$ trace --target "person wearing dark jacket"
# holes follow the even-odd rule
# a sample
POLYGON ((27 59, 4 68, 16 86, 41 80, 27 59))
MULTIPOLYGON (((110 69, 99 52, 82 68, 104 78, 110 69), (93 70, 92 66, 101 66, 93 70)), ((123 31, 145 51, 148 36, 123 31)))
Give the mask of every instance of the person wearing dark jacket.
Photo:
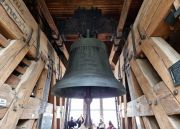
POLYGON ((68 121, 68 129, 72 129, 76 126, 76 122, 73 121, 73 117, 72 116, 70 121, 68 121))
POLYGON ((80 127, 83 122, 84 124, 84 117, 83 119, 82 115, 77 119, 76 123, 78 124, 78 129, 80 127))

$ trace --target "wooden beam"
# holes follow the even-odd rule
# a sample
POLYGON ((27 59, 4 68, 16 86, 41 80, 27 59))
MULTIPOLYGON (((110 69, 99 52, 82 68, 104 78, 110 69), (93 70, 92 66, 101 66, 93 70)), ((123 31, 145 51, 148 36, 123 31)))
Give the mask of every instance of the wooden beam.
POLYGON ((23 35, 19 28, 17 26, 7 14, 7 13, 1 5, 0 6, 0 10, 1 14, 0 21, 1 32, 0 30, 1 34, 2 34, 6 37, 10 39, 18 39, 22 38, 23 35))
POLYGON ((27 44, 25 47, 20 50, 20 52, 12 56, 13 57, 9 59, 3 67, 4 68, 0 68, 0 80, 3 84, 5 82, 10 75, 18 65, 27 53, 29 49, 29 47, 27 44))
MULTIPOLYGON (((151 119, 148 117, 150 116, 155 119, 155 117, 150 115, 154 114, 153 113, 152 110, 149 105, 147 99, 146 101, 146 97, 143 94, 142 90, 138 82, 134 73, 130 67, 126 72, 127 77, 128 85, 129 90, 131 99, 133 101, 128 102, 127 107, 127 109, 130 107, 131 107, 130 105, 134 103, 134 109, 133 108, 129 111, 134 113, 138 112, 137 113, 142 111, 144 112, 138 114, 141 115, 139 114, 143 115, 144 113, 149 113, 149 116, 144 116, 144 117, 139 116, 135 116, 136 122, 136 126, 137 124, 138 129, 142 129, 146 127, 147 129, 151 128, 149 129, 155 129, 152 126, 152 125, 156 127, 158 127, 158 124, 156 123, 154 123, 153 119, 151 119), (138 100, 142 100, 144 102, 142 102, 138 100), (147 111, 143 111, 145 110, 143 109, 147 109, 147 111), (149 123, 153 123, 154 124, 149 124, 149 123), (137 103, 136 105, 135 103, 136 101, 137 103), (145 125, 149 125, 148 127, 145 125), (136 108, 137 110, 137 111, 135 110, 136 108), (145 106, 144 108, 142 107, 145 106)), ((127 110, 127 115, 131 115, 130 114, 127 110)))
POLYGON ((117 28, 117 32, 123 32, 124 27, 127 17, 130 7, 132 0, 124 0, 124 1, 121 13, 118 26, 117 28))
POLYGON ((0 129, 14 129, 23 111, 23 107, 25 106, 28 101, 33 89, 44 66, 44 64, 42 60, 41 59, 37 62, 33 62, 31 66, 28 68, 26 72, 23 76, 21 81, 18 85, 15 90, 17 94, 18 98, 19 99, 14 99, 11 105, 3 118, 0 122, 0 129))
POLYGON ((145 129, 159 129, 160 128, 155 118, 156 117, 142 117, 144 123, 145 129))
MULTIPOLYGON (((50 100, 53 105, 53 118, 52 129, 57 129, 57 97, 55 96, 50 96, 50 100)), ((56 84, 56 80, 54 72, 52 76, 51 86, 54 86, 56 84)))
POLYGON ((8 39, 6 39, 0 32, 0 45, 4 47, 8 46, 8 39))
POLYGON ((44 16, 46 20, 49 25, 49 26, 55 35, 56 36, 58 36, 55 38, 58 38, 59 34, 59 32, 56 26, 52 17, 46 4, 44 0, 39 0, 38 3, 38 8, 40 9, 44 16))
POLYGON ((16 129, 32 129, 34 122, 34 120, 24 120, 26 121, 22 121, 21 124, 20 122, 18 126, 16 126, 16 129))
POLYGON ((22 64, 23 62, 26 66, 30 66, 31 65, 31 61, 26 59, 25 57, 22 61, 22 64))
MULTIPOLYGON (((119 22, 117 29, 117 32, 120 32, 122 34, 125 23, 127 18, 128 12, 129 11, 132 0, 125 0, 123 4, 123 6, 120 17, 119 22)), ((110 64, 112 64, 112 61, 114 57, 116 52, 115 47, 115 45, 113 44, 110 55, 109 60, 110 64)), ((114 42, 116 42, 115 40, 114 42)))
POLYGON ((21 74, 24 74, 26 72, 26 68, 28 67, 24 67, 18 66, 15 70, 21 74))
POLYGON ((170 115, 180 114, 180 105, 177 100, 170 91, 163 81, 159 82, 159 83, 155 85, 154 90, 154 91, 156 94, 158 102, 160 102, 167 114, 170 115))
POLYGON ((35 97, 39 99, 43 99, 43 94, 45 89, 45 85, 47 77, 48 71, 47 73, 47 69, 44 69, 42 72, 40 77, 37 83, 37 86, 35 88, 35 97))
POLYGON ((149 65, 147 60, 143 59, 139 59, 135 60, 137 61, 133 60, 130 62, 133 72, 134 72, 141 87, 149 102, 150 103, 152 103, 151 106, 152 109, 158 123, 160 127, 160 128, 165 129, 173 129, 172 123, 169 121, 169 117, 166 113, 162 105, 156 101, 157 99, 156 95, 153 91, 153 87, 160 81, 157 75, 152 70, 151 66, 149 65))
POLYGON ((169 12, 173 4, 174 0, 152 0, 147 2, 145 7, 146 7, 143 13, 139 19, 139 21, 138 28, 141 35, 150 36, 160 36, 166 38, 168 35, 170 31, 169 27, 164 21, 165 18, 169 12), (157 22, 154 22, 155 21, 157 22))
POLYGON ((174 0, 174 6, 176 10, 180 7, 180 0, 174 0))
POLYGON ((0 63, 0 69, 3 68, 6 63, 12 58, 20 52, 20 51, 26 44, 20 40, 11 40, 8 46, 0 50, 0 60, 1 58, 0 63))
POLYGON ((110 66, 113 62, 113 60, 115 53, 115 47, 113 43, 113 46, 112 46, 109 58, 109 60, 110 66))
POLYGON ((62 40, 59 32, 57 28, 51 15, 46 4, 44 0, 38 0, 38 5, 45 18, 51 29, 54 33, 55 34, 55 38, 57 38, 57 41, 61 43, 62 45, 63 44, 63 46, 61 49, 63 52, 67 60, 69 57, 69 55, 67 50, 64 44, 62 42, 62 40))
POLYGON ((17 85, 20 81, 20 77, 16 76, 12 74, 8 77, 8 78, 5 83, 9 85, 11 85, 11 87, 15 89, 17 85))
POLYGON ((149 105, 147 100, 145 96, 144 95, 134 100, 129 102, 128 104, 127 102, 127 115, 128 117, 132 117, 137 116, 135 117, 140 116, 153 116, 154 114, 152 111, 151 107, 149 105))
MULTIPOLYGON (((34 119, 34 120, 39 118, 39 111, 43 108, 45 107, 41 107, 41 100, 39 99, 30 97, 29 101, 28 102, 24 107, 24 110, 22 114, 21 115, 20 119, 34 119)), ((47 102, 47 106, 45 108, 45 113, 49 113, 52 114, 53 106, 52 104, 48 103, 47 102)))
MULTIPOLYGON (((171 92, 172 94, 174 90, 180 90, 180 87, 174 87, 174 85, 169 71, 168 68, 178 61, 179 59, 180 61, 180 55, 163 39, 159 37, 153 37, 143 41, 141 47, 143 51, 156 71, 157 71, 159 75, 162 79, 171 92)), ((175 97, 180 104, 180 94, 177 94, 175 97)))

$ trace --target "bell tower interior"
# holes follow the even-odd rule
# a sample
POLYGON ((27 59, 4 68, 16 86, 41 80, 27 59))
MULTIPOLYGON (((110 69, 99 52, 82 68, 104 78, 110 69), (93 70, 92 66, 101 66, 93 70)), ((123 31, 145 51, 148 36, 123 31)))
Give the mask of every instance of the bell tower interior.
POLYGON ((179 43, 180 39, 180 0, 0 0, 0 129, 180 129, 180 47, 179 43))

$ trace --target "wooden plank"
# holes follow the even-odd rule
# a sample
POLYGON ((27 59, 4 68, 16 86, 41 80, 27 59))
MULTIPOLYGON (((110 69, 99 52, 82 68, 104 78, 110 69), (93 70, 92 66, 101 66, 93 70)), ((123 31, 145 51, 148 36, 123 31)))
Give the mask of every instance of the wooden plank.
POLYGON ((120 17, 119 22, 117 29, 117 32, 122 32, 127 18, 128 12, 129 11, 132 0, 124 0, 123 7, 122 8, 120 17))
MULTIPOLYGON (((144 96, 142 91, 134 74, 131 68, 129 68, 126 72, 127 77, 128 85, 129 90, 131 99, 132 100, 135 100, 140 98, 140 96, 144 96)), ((140 117, 136 116, 135 118, 136 124, 138 129, 145 129, 144 123, 142 119, 142 117, 140 117)), ((139 107, 135 105, 136 108, 134 108, 139 110, 137 112, 141 110, 143 108, 141 108, 142 106, 141 105, 142 103, 144 105, 143 103, 139 102, 139 101, 137 101, 138 103, 136 103, 140 106, 139 107), (140 103, 141 103, 141 104, 138 104, 140 103)), ((151 115, 152 111, 150 107, 147 107, 150 105, 146 105, 147 106, 146 109, 148 109, 146 113, 149 112, 150 112, 151 115)), ((127 112, 127 116, 129 113, 128 111, 129 103, 133 102, 131 101, 128 103, 127 112)), ((134 112, 136 111, 134 109, 130 109, 134 112)), ((147 102, 147 100, 144 101, 147 102)))
POLYGON ((29 25, 27 24, 26 23, 22 18, 21 16, 14 7, 9 0, 2 0, 4 1, 0 1, 1 6, 3 6, 3 7, 6 11, 8 15, 14 22, 21 31, 23 33, 23 37, 26 41, 29 37, 29 35, 31 32, 32 31, 29 25))
MULTIPOLYGON (((147 8, 150 2, 150 0, 143 0, 143 2, 141 6, 141 8, 140 8, 134 23, 133 26, 134 35, 135 39, 135 44, 137 51, 138 51, 137 47, 138 47, 141 41, 141 36, 139 32, 139 26, 143 19, 144 15, 147 10, 145 10, 149 8, 147 8)), ((129 37, 131 33, 129 33, 128 39, 129 37)), ((138 53, 140 52, 136 52, 138 53)))
POLYGON ((1 34, 2 34, 6 37, 10 39, 18 39, 22 38, 23 35, 19 28, 17 26, 10 18, 7 14, 3 7, 0 5, 0 11, 1 13, 0 18, 0 22, 1 32, 0 30, 1 34))
MULTIPOLYGON (((136 101, 137 100, 141 98, 140 96, 144 96, 143 93, 137 80, 136 77, 130 67, 126 72, 127 76, 128 86, 130 87, 128 87, 130 92, 131 100, 135 100, 134 101, 138 102, 137 105, 133 105, 135 106, 135 108, 131 110, 134 112, 139 112, 141 110, 146 110, 147 108, 147 111, 142 111, 143 112, 139 114, 143 114, 145 112, 145 113, 149 113, 149 117, 151 115, 152 111, 153 110, 149 107, 148 106, 150 105, 147 105, 147 99, 144 97, 145 101, 144 99, 145 104, 144 103, 140 101, 136 101), (146 103, 146 105, 145 109, 140 107, 143 107, 144 104, 145 106, 146 103), (137 110, 137 111, 135 110, 136 108, 137 110)), ((143 128, 145 129, 145 124, 146 126, 149 123, 154 123, 153 125, 155 126, 156 123, 153 122, 153 120, 146 116, 142 117, 140 117, 136 116, 136 120, 137 128, 139 129, 143 129, 143 128), (143 121, 143 119, 146 119, 146 121, 143 121)), ((131 101, 128 103, 128 107, 130 102, 131 103, 133 101, 131 101)), ((127 110, 127 114, 129 114, 128 109, 127 110)), ((150 126, 152 125, 148 126, 149 128, 153 126, 150 126)), ((158 123, 156 126, 158 127, 158 123)), ((147 126, 146 127, 148 129, 147 126)))
POLYGON ((154 88, 154 92, 155 92, 158 98, 157 101, 161 103, 164 109, 167 113, 169 115, 171 115, 180 114, 180 106, 178 102, 172 94, 167 87, 164 82, 159 82, 161 83, 156 84, 154 88))
POLYGON ((35 19, 33 17, 31 13, 27 7, 26 6, 24 2, 22 1, 24 0, 8 0, 13 6, 19 14, 20 15, 21 15, 24 21, 32 27, 33 27, 34 24, 34 28, 33 29, 37 28, 37 24, 35 19))
POLYGON ((43 99, 43 94, 45 89, 45 85, 47 77, 47 69, 44 69, 43 72, 42 72, 40 77, 37 83, 37 86, 35 88, 35 97, 39 99, 43 99))
POLYGON ((20 52, 20 51, 26 44, 20 40, 11 40, 9 44, 5 49, 4 47, 1 51, 0 49, 0 60, 1 58, 0 63, 0 68, 1 70, 4 66, 5 64, 6 66, 7 62, 20 52))
POLYGON ((137 99, 139 97, 143 95, 143 93, 141 89, 135 76, 130 67, 127 71, 127 77, 128 85, 130 93, 131 100, 137 99))
POLYGON ((172 123, 175 129, 178 129, 180 126, 180 119, 178 115, 175 115, 171 117, 170 120, 172 123))
POLYGON ((173 129, 173 127, 169 120, 169 116, 167 116, 167 115, 163 108, 161 104, 156 104, 156 100, 155 102, 153 101, 157 99, 157 98, 152 88, 159 82, 158 75, 157 77, 156 73, 155 73, 151 71, 152 69, 146 60, 141 59, 137 59, 136 61, 132 60, 130 63, 133 71, 134 72, 141 87, 148 100, 149 101, 151 102, 152 101, 151 107, 158 123, 160 127, 160 128, 165 129, 173 129))
POLYGON ((40 106, 41 100, 39 99, 30 97, 26 105, 24 105, 24 110, 20 117, 20 119, 35 119, 39 118, 39 111, 41 107, 40 106))
POLYGON ((109 60, 110 66, 113 62, 113 60, 115 53, 115 47, 113 43, 111 50, 109 58, 109 60))
POLYGON ((54 34, 58 37, 59 36, 59 32, 57 28, 51 15, 46 4, 44 0, 39 0, 38 2, 38 6, 43 14, 46 20, 54 34))
MULTIPOLYGON (((22 0, 6 0, 6 1, 11 3, 11 4, 15 9, 17 12, 22 18, 27 25, 28 26, 33 29, 32 37, 30 41, 30 44, 32 44, 30 51, 28 53, 29 56, 32 57, 36 57, 36 51, 37 43, 37 39, 38 25, 33 17, 26 6, 22 0)), ((47 57, 48 55, 48 47, 47 49, 48 40, 46 36, 43 31, 40 31, 40 49, 39 49, 46 58, 49 58, 47 57)))
MULTIPOLYGON (((56 96, 51 96, 52 100, 51 98, 51 102, 53 103, 53 120, 52 129, 57 129, 57 100, 56 96)), ((53 87, 55 85, 56 81, 55 74, 53 73, 51 84, 53 87)))
MULTIPOLYGON (((39 118, 39 111, 42 107, 40 106, 41 100, 39 99, 30 97, 28 101, 27 100, 27 104, 25 104, 23 108, 24 108, 24 110, 20 118, 21 119, 35 119, 39 118)), ((1 108, 0 111, 0 119, 2 119, 5 114, 10 106, 11 102, 15 99, 16 99, 15 93, 9 85, 3 85, 3 86, 0 91, 1 95, 0 93, 0 98, 4 99, 8 102, 6 102, 6 106, 5 108, 1 108)), ((52 110, 52 105, 50 104, 49 103, 46 109, 46 112, 50 112, 50 113, 52 112, 51 108, 52 110)))
POLYGON ((24 74, 26 72, 26 68, 28 67, 24 67, 18 66, 15 70, 21 74, 24 74))
MULTIPOLYGON (((11 86, 7 85, 8 84, 3 84, 0 91, 0 97, 1 99, 5 99, 6 101, 6 107, 9 107, 11 103, 15 96, 15 92, 12 90, 11 86)), ((1 116, 0 118, 2 118, 1 116)))
POLYGON ((33 62, 31 66, 28 68, 26 72, 23 76, 21 81, 18 85, 15 90, 17 92, 18 98, 18 99, 13 100, 12 104, 11 105, 3 118, 0 122, 0 129, 13 129, 16 125, 23 111, 23 108, 22 108, 28 101, 29 97, 32 92, 33 89, 44 66, 44 64, 42 60, 41 59, 37 62, 33 62))
POLYGON ((166 23, 164 21, 165 18, 169 12, 173 4, 174 0, 162 0, 156 11, 156 12, 153 17, 152 16, 151 22, 148 28, 147 29, 146 34, 147 32, 147 35, 155 36, 159 36, 166 37, 169 35, 170 29, 166 23), (154 22, 155 21, 157 22, 154 22))
POLYGON ((173 0, 149 0, 147 4, 146 9, 143 16, 141 20, 138 21, 142 21, 139 24, 139 30, 141 34, 141 35, 154 36, 158 36, 167 37, 168 35, 170 30, 167 24, 165 24, 164 19, 168 13, 173 3, 173 0), (154 22, 155 21, 157 22, 154 22))
POLYGON ((8 77, 8 78, 5 83, 9 85, 14 89, 15 89, 17 85, 20 81, 20 78, 12 74, 8 77))
MULTIPOLYGON (((170 90, 173 93, 174 90, 180 90, 180 87, 177 87, 175 88, 170 74, 168 70, 168 68, 179 60, 180 58, 179 54, 169 45, 168 44, 166 41, 159 37, 153 37, 146 40, 144 40, 141 46, 142 49, 145 54, 153 66, 156 71, 157 71, 159 75, 162 79, 166 85, 170 90)), ((180 94, 179 94, 175 96, 177 99, 179 103, 180 101, 180 94)))
POLYGON ((4 47, 8 46, 8 39, 6 39, 1 33, 0 36, 0 45, 4 47))
POLYGON ((22 18, 23 20, 27 25, 28 26, 33 29, 32 37, 30 42, 33 43, 34 41, 34 45, 36 45, 36 41, 38 30, 38 24, 37 24, 35 19, 34 18, 31 14, 29 10, 26 6, 24 2, 22 1, 24 0, 5 0, 8 2, 14 7, 17 12, 22 18))
POLYGON ((31 62, 31 61, 26 59, 25 57, 22 61, 22 64, 23 62, 26 66, 30 66, 31 62))
MULTIPOLYGON (((127 18, 128 12, 129 11, 132 0, 125 0, 123 4, 123 5, 120 17, 117 29, 117 32, 121 32, 122 34, 124 26, 127 18)), ((115 48, 114 44, 113 44, 110 55, 109 60, 110 64, 112 64, 112 61, 114 57, 115 53, 115 48)))
POLYGON ((26 121, 21 121, 17 127, 16 125, 16 129, 32 129, 32 128, 34 124, 34 120, 24 120, 26 121))
POLYGON ((0 82, 3 83, 5 82, 10 75, 21 61, 27 53, 29 49, 29 46, 25 46, 25 47, 21 49, 21 50, 18 54, 13 56, 13 58, 12 58, 6 62, 6 66, 5 64, 4 67, 0 69, 0 82))
MULTIPOLYGON (((38 119, 40 114, 40 110, 42 109, 41 104, 40 106, 41 100, 39 99, 30 97, 30 99, 29 99, 27 104, 24 106, 24 110, 20 117, 20 119, 34 119, 32 120, 38 119)), ((45 113, 49 113, 52 114, 53 106, 52 104, 48 103, 47 102, 47 107, 45 109, 45 113)))
POLYGON ((151 20, 153 16, 156 12, 157 9, 160 4, 160 2, 163 0, 149 0, 148 3, 147 2, 145 7, 147 8, 145 8, 140 21, 139 24, 139 26, 138 26, 141 33, 142 34, 146 34, 146 31, 148 27, 151 22, 151 20))
POLYGON ((145 96, 144 95, 132 101, 127 103, 127 115, 128 117, 141 116, 153 116, 154 114, 152 111, 152 110, 145 96))
POLYGON ((141 117, 135 117, 137 129, 146 129, 143 121, 141 117))
POLYGON ((176 10, 180 7, 180 0, 174 0, 174 6, 176 10))
POLYGON ((144 125, 146 129, 160 129, 160 127, 159 127, 157 122, 155 118, 153 117, 143 117, 143 119, 144 125))
POLYGON ((44 0, 39 0, 38 3, 38 5, 46 20, 51 29, 54 33, 56 38, 57 38, 57 42, 61 42, 59 43, 63 44, 62 48, 60 48, 64 54, 67 60, 69 57, 69 55, 67 50, 65 46, 62 42, 62 40, 60 36, 60 34, 57 28, 51 15, 46 4, 44 0))
POLYGON ((38 122, 36 121, 38 120, 36 120, 33 125, 32 129, 37 129, 38 122))

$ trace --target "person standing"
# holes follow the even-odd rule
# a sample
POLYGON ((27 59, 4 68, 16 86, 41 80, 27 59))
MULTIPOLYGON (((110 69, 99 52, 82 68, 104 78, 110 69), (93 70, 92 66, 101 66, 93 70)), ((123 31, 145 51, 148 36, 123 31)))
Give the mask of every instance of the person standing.
POLYGON ((77 119, 76 123, 78 124, 78 128, 81 127, 81 124, 84 123, 84 119, 82 115, 77 119))
POLYGON ((72 116, 70 121, 68 121, 68 129, 73 129, 76 125, 76 121, 75 123, 72 116))
POLYGON ((105 125, 102 119, 100 119, 100 123, 99 124, 98 129, 105 129, 105 125))
POLYGON ((116 129, 112 123, 113 122, 109 121, 109 125, 107 129, 116 129))

